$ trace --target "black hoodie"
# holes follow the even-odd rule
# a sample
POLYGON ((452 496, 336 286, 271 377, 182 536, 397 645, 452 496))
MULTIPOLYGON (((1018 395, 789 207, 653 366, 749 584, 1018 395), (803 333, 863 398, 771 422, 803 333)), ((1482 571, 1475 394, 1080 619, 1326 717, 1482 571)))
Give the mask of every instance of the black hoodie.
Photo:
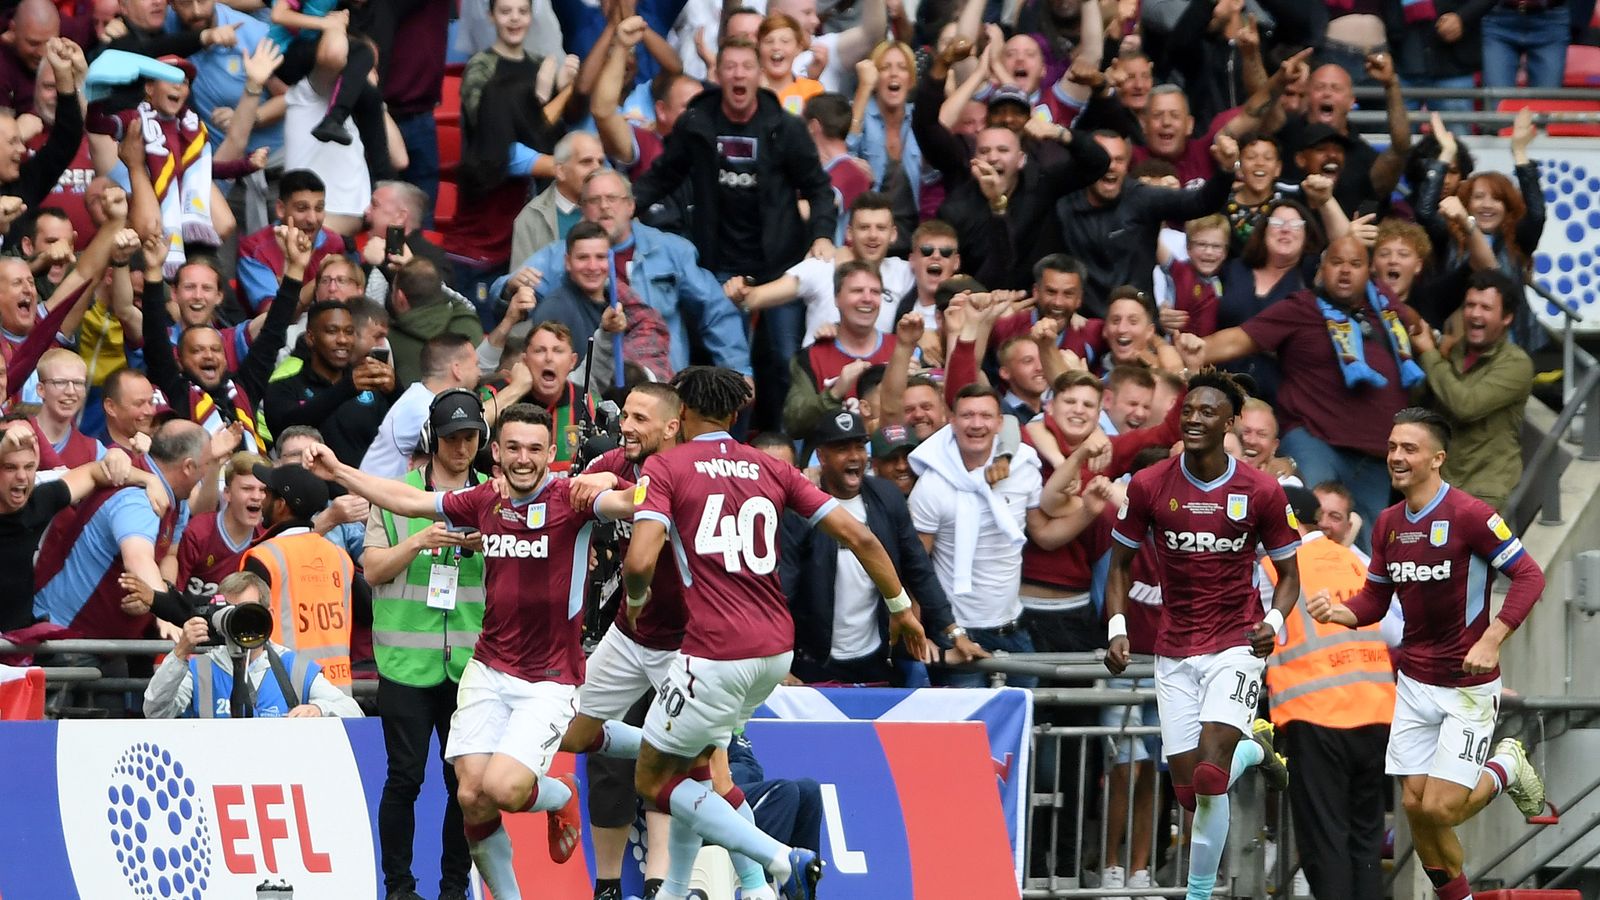
POLYGON ((735 127, 721 111, 722 90, 712 87, 691 102, 665 141, 662 154, 635 187, 637 209, 648 209, 687 180, 694 196, 695 212, 688 237, 696 245, 702 266, 717 273, 753 275, 761 282, 773 280, 804 257, 814 240, 834 237, 838 214, 831 181, 821 167, 815 146, 801 118, 787 113, 773 93, 759 88, 757 109, 751 121, 737 128, 757 134, 757 170, 761 232, 749 239, 760 244, 761 271, 732 273, 723 261, 730 258, 719 240, 719 216, 714 205, 718 192, 719 163, 718 136, 735 127), (810 203, 810 220, 800 218, 796 194, 810 203))

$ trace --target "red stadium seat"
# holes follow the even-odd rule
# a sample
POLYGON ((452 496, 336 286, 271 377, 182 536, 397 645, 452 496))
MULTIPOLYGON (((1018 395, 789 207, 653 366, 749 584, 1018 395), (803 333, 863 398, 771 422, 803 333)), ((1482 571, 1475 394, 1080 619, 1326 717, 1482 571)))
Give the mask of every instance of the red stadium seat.
POLYGON ((441 100, 435 112, 436 123, 441 126, 448 125, 459 125, 460 119, 461 97, 461 86, 462 80, 460 76, 447 74, 444 79, 441 92, 441 100))
MULTIPOLYGON (((1600 101, 1564 100, 1519 100, 1501 100, 1496 110, 1503 112, 1515 112, 1525 107, 1530 108, 1537 112, 1591 112, 1600 113, 1600 101)), ((1553 137, 1569 136, 1574 137, 1600 137, 1600 122, 1584 123, 1568 123, 1554 122, 1546 127, 1546 132, 1553 137)), ((1511 131, 1510 127, 1499 130, 1500 136, 1509 136, 1511 131)))
POLYGON ((435 227, 439 232, 447 231, 452 223, 457 211, 458 199, 457 187, 454 183, 447 181, 440 181, 434 209, 434 221, 435 227))
POLYGON ((462 133, 458 126, 441 124, 436 130, 441 178, 454 180, 454 173, 460 162, 462 153, 462 133))
POLYGON ((1567 87, 1591 87, 1600 86, 1600 47, 1587 46, 1574 44, 1568 47, 1563 85, 1567 87))

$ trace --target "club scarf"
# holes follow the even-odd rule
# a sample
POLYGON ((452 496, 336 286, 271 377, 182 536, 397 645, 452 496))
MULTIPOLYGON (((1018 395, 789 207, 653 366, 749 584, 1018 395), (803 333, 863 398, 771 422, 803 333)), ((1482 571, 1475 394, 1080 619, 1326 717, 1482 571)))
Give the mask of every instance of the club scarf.
POLYGON ((221 243, 211 218, 212 159, 206 127, 193 110, 186 107, 178 118, 161 117, 146 100, 138 106, 137 112, 147 157, 146 161, 168 243, 168 253, 163 266, 165 277, 172 278, 185 261, 185 242, 190 241, 215 245, 221 243))
POLYGON ((213 434, 237 419, 244 427, 241 449, 260 454, 265 445, 256 429, 256 418, 248 398, 230 378, 227 385, 227 398, 232 409, 230 415, 225 418, 212 395, 196 384, 191 383, 189 388, 191 419, 205 428, 208 433, 213 434))
MULTIPOLYGON (((1363 337, 1353 317, 1319 296, 1317 302, 1338 360, 1346 387, 1353 389, 1361 386, 1384 387, 1388 385, 1388 379, 1366 363, 1363 337)), ((1424 380, 1424 373, 1414 360, 1408 333, 1402 320, 1382 294, 1370 282, 1367 287, 1367 301, 1379 315, 1387 342, 1395 359, 1403 387, 1408 389, 1424 380)))

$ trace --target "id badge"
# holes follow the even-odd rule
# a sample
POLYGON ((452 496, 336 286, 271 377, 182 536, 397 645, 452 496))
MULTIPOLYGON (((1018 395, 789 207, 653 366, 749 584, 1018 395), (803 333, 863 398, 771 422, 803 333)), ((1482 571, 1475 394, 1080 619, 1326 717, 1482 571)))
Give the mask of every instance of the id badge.
POLYGON ((453 610, 456 606, 459 571, 456 567, 438 564, 432 564, 426 599, 427 607, 448 611, 453 610))

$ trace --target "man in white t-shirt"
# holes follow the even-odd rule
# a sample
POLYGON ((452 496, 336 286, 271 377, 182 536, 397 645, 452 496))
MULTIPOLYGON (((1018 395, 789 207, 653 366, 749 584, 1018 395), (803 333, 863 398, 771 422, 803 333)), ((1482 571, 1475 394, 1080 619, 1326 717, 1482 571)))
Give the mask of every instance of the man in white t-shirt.
POLYGON ((893 333, 897 319, 897 303, 916 288, 916 279, 909 262, 897 257, 887 257, 887 253, 898 237, 891 201, 886 194, 869 191, 859 195, 851 209, 846 233, 847 246, 836 252, 832 261, 809 257, 789 269, 784 276, 762 285, 748 287, 738 277, 725 284, 725 293, 748 312, 779 305, 798 299, 804 301, 806 312, 805 333, 801 347, 808 347, 816 341, 818 330, 826 326, 836 326, 840 318, 834 291, 835 269, 847 261, 860 259, 877 265, 882 283, 884 300, 876 325, 878 332, 893 333))
MULTIPOLYGON (((1038 455, 1024 444, 1011 459, 1008 476, 990 485, 984 475, 995 455, 996 441, 1003 419, 1000 396, 987 385, 972 384, 958 392, 950 423, 925 440, 909 457, 918 479, 909 499, 912 522, 933 559, 935 572, 950 602, 956 623, 966 630, 971 640, 988 651, 1033 652, 1032 642, 1023 625, 1019 592, 1025 528, 1048 528, 1047 518, 1039 508, 1043 481, 1038 455)), ((955 686, 983 686, 982 672, 951 674, 946 683, 955 686)), ((1019 686, 1034 686, 1036 679, 1015 676, 1007 682, 1019 686)))
POLYGON ((478 380, 477 352, 472 341, 463 335, 447 332, 428 340, 423 346, 420 359, 421 380, 412 384, 389 409, 359 467, 364 472, 386 478, 401 478, 411 467, 411 461, 420 446, 420 435, 435 399, 442 392, 452 389, 474 390, 478 380))

